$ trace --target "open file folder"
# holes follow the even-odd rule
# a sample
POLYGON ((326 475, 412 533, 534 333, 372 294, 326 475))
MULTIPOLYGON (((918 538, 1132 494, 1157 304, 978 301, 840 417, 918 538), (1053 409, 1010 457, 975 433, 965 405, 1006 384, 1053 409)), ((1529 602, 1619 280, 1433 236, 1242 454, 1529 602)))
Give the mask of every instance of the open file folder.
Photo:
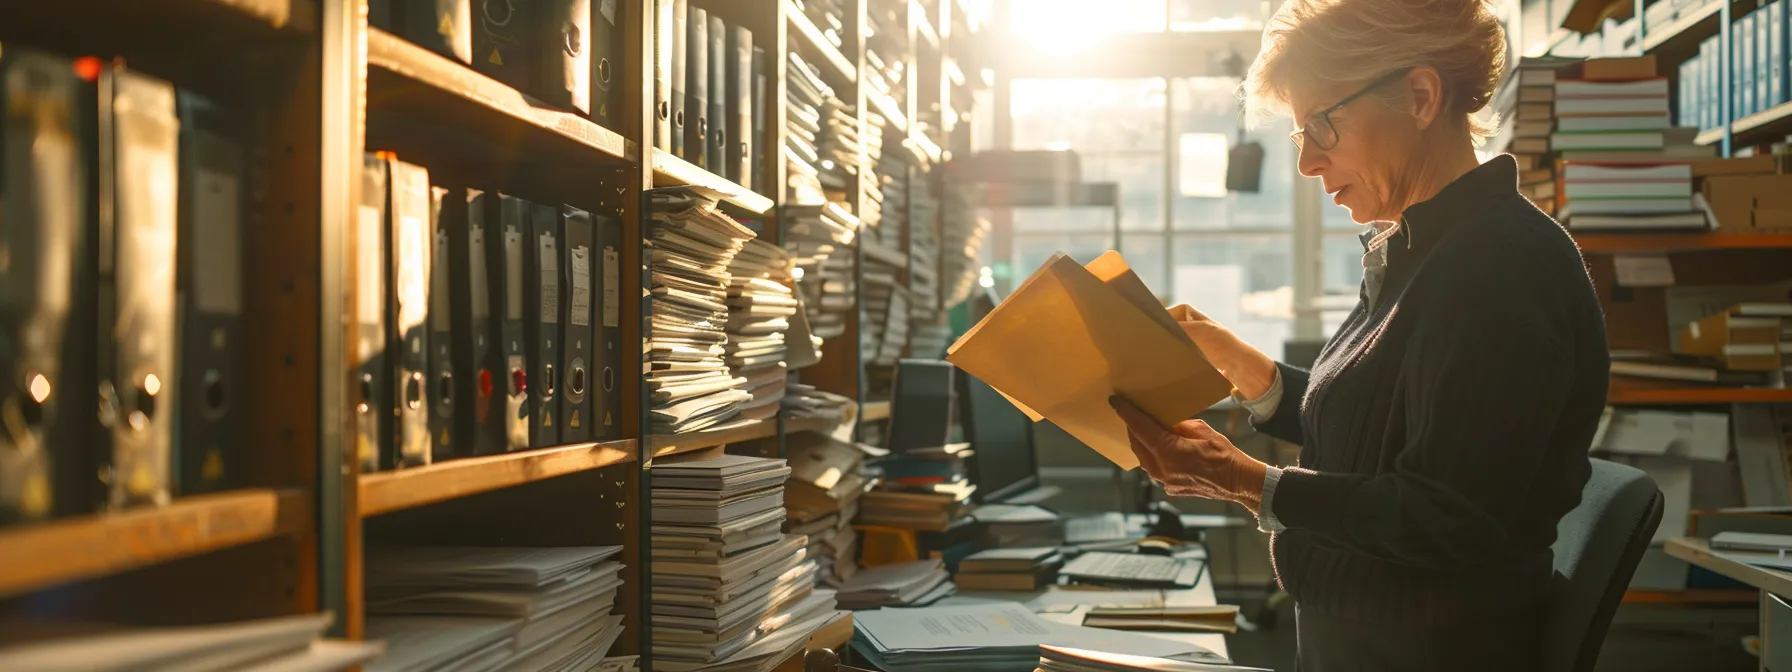
POLYGON ((1231 387, 1117 252, 1109 251, 1085 267, 1061 252, 1053 257, 948 350, 948 360, 1003 394, 1034 420, 1048 419, 1125 470, 1139 464, 1132 452, 1126 426, 1109 404, 1109 397, 1120 394, 1167 426, 1190 418, 1229 395, 1231 387))

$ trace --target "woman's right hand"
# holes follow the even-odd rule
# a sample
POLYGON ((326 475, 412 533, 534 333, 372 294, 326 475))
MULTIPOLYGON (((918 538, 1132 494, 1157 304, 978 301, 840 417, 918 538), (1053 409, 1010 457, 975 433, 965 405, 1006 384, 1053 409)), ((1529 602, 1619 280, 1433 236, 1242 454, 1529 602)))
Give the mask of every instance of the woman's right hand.
POLYGON ((1195 344, 1220 373, 1225 376, 1245 399, 1256 399, 1266 393, 1275 380, 1276 366, 1273 360, 1226 328, 1187 304, 1180 304, 1170 308, 1169 312, 1195 344))

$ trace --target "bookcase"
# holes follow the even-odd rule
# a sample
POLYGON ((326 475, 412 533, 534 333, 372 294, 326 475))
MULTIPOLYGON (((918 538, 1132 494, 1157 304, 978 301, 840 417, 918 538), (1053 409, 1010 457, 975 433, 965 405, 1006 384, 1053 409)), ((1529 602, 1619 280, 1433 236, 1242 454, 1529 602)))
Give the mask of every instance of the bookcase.
MULTIPOLYGON (((70 57, 121 57, 135 68, 251 111, 258 123, 252 171, 257 179, 243 266, 248 388, 231 397, 248 407, 240 487, 154 506, 0 527, 0 615, 173 625, 332 611, 337 635, 360 639, 366 624, 365 553, 371 543, 623 545, 624 585, 615 602, 627 628, 611 655, 647 654, 647 483, 655 459, 724 448, 778 456, 788 434, 834 429, 832 423, 784 418, 724 430, 668 436, 649 435, 641 356, 621 357, 619 438, 445 461, 414 468, 362 473, 356 456, 358 385, 351 319, 358 312, 355 224, 365 152, 386 151, 429 169, 433 182, 502 190, 588 210, 619 221, 621 343, 630 354, 643 342, 643 257, 648 189, 695 184, 723 194, 723 212, 757 224, 763 238, 777 243, 785 181, 784 55, 794 51, 819 66, 856 111, 875 110, 889 121, 885 143, 910 155, 899 179, 944 191, 942 163, 968 149, 971 90, 982 83, 972 47, 976 19, 954 0, 846 0, 839 47, 791 0, 690 0, 728 23, 748 28, 767 53, 766 129, 756 158, 770 182, 752 191, 654 146, 653 0, 615 1, 619 105, 607 127, 581 113, 546 107, 467 65, 368 24, 368 0, 174 0, 154 3, 70 2, 0 4, 0 49, 17 43, 70 57), (906 32, 888 37, 880 57, 899 59, 908 74, 901 99, 861 86, 868 59, 864 28, 872 10, 898 17, 906 32)), ((888 400, 867 400, 860 320, 849 320, 845 335, 827 341, 821 363, 798 373, 803 381, 864 403, 860 423, 888 417, 888 400)), ((939 240, 940 213, 912 219, 906 210, 885 210, 881 226, 898 228, 900 246, 870 252, 900 255, 905 285, 914 276, 909 233, 923 227, 939 240)), ((860 212, 868 196, 855 180, 842 196, 849 211, 860 212)))

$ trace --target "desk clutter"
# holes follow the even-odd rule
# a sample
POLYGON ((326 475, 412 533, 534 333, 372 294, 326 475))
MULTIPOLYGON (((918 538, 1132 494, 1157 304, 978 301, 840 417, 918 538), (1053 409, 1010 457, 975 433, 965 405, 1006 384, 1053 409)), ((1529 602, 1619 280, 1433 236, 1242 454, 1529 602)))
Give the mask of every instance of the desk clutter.
POLYGON ((423 547, 377 548, 369 551, 367 563, 367 638, 386 642, 386 655, 365 668, 370 672, 425 672, 453 665, 455 670, 512 669, 579 670, 598 666, 622 634, 624 616, 614 613, 623 565, 614 559, 623 549, 618 546, 599 547, 423 547))

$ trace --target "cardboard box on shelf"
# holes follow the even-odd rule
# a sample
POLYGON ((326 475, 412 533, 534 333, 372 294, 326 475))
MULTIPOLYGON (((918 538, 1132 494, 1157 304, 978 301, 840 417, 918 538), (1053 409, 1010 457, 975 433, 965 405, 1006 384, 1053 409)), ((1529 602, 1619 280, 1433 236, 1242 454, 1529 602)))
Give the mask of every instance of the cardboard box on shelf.
POLYGON ((1770 174, 1766 175, 1730 175, 1710 177, 1704 180, 1701 189, 1717 220, 1715 230, 1725 233, 1748 233, 1769 230, 1792 228, 1792 175, 1770 174))

